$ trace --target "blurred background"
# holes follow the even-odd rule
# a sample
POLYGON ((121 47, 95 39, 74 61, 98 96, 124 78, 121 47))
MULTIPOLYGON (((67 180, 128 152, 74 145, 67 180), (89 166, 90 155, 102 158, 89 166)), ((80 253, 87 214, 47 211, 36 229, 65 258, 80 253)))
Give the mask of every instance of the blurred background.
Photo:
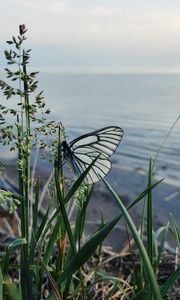
MULTIPOLYGON (((70 140, 86 132, 110 125, 116 125, 124 128, 125 134, 120 146, 113 159, 120 166, 134 170, 147 170, 150 156, 154 158, 168 131, 180 113, 180 2, 175 0, 171 2, 167 0, 149 1, 93 0, 89 1, 83 0, 50 0, 1 0, 1 41, 0 45, 1 69, 1 75, 6 62, 2 59, 6 40, 17 34, 19 24, 26 24, 28 29, 26 47, 32 49, 30 68, 41 72, 38 77, 40 84, 39 88, 44 90, 47 106, 51 108, 52 113, 50 119, 63 122, 70 140)), ((180 177, 180 125, 178 121, 175 127, 160 153, 156 170, 157 174, 163 177, 170 183, 178 186, 180 177)))

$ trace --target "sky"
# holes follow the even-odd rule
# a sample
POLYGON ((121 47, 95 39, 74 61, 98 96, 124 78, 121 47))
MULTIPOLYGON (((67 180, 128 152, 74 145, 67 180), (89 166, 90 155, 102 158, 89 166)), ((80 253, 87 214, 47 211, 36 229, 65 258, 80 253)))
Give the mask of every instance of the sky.
POLYGON ((31 65, 43 70, 51 71, 76 72, 86 72, 121 73, 135 72, 139 73, 144 72, 180 72, 180 0, 116 0, 0 0, 1 19, 0 40, 0 50, 1 58, 3 50, 6 46, 5 41, 9 39, 12 35, 17 35, 19 24, 25 24, 28 28, 28 39, 26 43, 27 48, 32 48, 32 56, 31 65))

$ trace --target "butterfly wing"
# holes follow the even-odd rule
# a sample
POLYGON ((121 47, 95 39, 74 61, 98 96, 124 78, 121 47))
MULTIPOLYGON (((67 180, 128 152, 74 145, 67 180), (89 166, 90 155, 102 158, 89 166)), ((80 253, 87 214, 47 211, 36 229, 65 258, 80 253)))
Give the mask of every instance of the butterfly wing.
POLYGON ((115 126, 106 127, 89 133, 81 136, 74 140, 69 144, 70 154, 68 158, 70 161, 75 173, 79 175, 84 172, 89 165, 97 158, 93 166, 88 173, 86 177, 86 181, 90 184, 94 183, 100 180, 108 173, 111 167, 111 163, 108 158, 112 155, 118 146, 123 136, 123 130, 119 127, 115 126))

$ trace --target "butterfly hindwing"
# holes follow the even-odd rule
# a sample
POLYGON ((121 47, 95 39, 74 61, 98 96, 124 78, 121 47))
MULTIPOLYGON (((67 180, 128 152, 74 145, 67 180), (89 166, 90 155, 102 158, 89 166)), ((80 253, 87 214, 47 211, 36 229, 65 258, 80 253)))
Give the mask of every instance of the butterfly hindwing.
POLYGON ((108 173, 111 167, 111 163, 108 158, 112 155, 118 146, 123 136, 123 131, 120 127, 114 126, 110 126, 89 133, 81 136, 72 141, 69 145, 69 153, 71 154, 66 156, 70 161, 74 171, 78 175, 84 172, 89 165, 97 158, 93 166, 88 173, 86 177, 86 180, 89 184, 94 183, 100 180, 108 173))
MULTIPOLYGON (((108 159, 103 156, 99 155, 97 159, 92 167, 88 173, 86 177, 86 180, 89 184, 94 183, 98 181, 108 173, 111 167, 111 163, 108 159)), ((76 174, 79 175, 85 171, 90 164, 91 163, 94 161, 97 156, 92 155, 89 153, 87 154, 80 155, 78 154, 73 154, 71 157, 71 164, 76 174)))

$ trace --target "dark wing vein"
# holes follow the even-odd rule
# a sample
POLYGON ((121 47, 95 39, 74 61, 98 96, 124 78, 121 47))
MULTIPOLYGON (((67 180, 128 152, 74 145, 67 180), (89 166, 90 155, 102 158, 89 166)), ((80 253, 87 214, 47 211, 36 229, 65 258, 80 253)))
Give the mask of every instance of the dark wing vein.
MULTIPOLYGON (((93 183, 100 180, 101 178, 102 177, 103 177, 109 172, 111 164, 109 160, 102 158, 98 158, 97 160, 90 170, 88 174, 86 177, 88 183, 93 183), (91 181, 89 178, 88 180, 88 175, 91 177, 91 181)), ((75 173, 78 175, 85 171, 86 169, 89 165, 94 159, 96 157, 89 157, 89 158, 91 161, 87 163, 87 162, 77 156, 73 154, 73 161, 76 165, 76 168, 74 168, 75 173)))

